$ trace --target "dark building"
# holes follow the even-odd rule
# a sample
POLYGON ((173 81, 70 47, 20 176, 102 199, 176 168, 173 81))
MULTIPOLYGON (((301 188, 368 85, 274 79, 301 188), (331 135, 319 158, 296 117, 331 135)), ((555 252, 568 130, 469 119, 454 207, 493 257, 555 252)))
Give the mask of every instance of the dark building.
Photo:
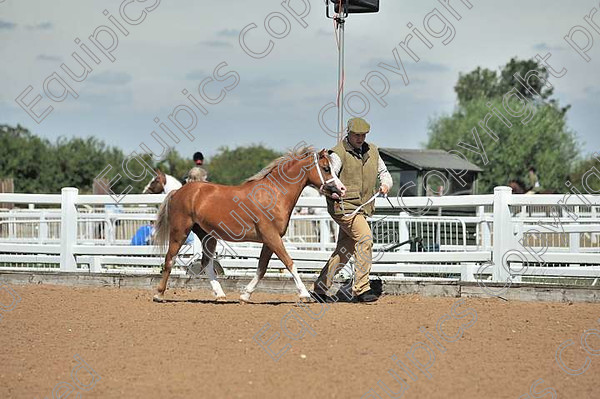
POLYGON ((442 150, 430 150, 387 148, 379 148, 380 154, 393 178, 394 188, 391 195, 397 195, 401 187, 407 183, 412 182, 406 190, 403 195, 408 196, 425 196, 438 195, 443 190, 445 195, 477 194, 477 175, 483 170, 476 165, 442 150), (467 183, 463 186, 452 176, 448 170, 453 170, 460 175, 462 170, 467 172, 461 178, 467 183), (445 187, 449 182, 450 188, 445 187))

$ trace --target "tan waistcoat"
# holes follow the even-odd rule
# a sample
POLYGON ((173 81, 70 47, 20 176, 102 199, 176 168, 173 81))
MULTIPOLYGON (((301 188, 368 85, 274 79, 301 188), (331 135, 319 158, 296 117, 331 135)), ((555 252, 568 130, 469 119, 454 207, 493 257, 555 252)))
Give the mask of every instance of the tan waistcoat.
MULTIPOLYGON (((377 181, 379 152, 376 146, 372 144, 366 144, 368 150, 362 155, 362 159, 354 152, 352 146, 344 139, 331 150, 339 156, 342 162, 342 166, 338 176, 347 189, 345 197, 343 197, 344 209, 342 210, 341 201, 337 201, 327 198, 328 212, 332 215, 341 215, 344 213, 348 214, 367 201, 375 194, 377 181)), ((361 209, 360 213, 364 213, 368 216, 372 215, 374 211, 374 201, 361 209)))

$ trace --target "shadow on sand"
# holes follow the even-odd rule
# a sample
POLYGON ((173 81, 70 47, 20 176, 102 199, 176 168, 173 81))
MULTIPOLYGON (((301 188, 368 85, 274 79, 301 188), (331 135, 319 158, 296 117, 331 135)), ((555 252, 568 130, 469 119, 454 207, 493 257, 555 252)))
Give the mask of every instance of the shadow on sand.
POLYGON ((249 302, 245 303, 238 300, 227 300, 205 299, 167 299, 159 300, 153 299, 153 302, 158 303, 198 303, 202 304, 225 305, 270 305, 272 306, 296 304, 296 301, 273 301, 249 302))

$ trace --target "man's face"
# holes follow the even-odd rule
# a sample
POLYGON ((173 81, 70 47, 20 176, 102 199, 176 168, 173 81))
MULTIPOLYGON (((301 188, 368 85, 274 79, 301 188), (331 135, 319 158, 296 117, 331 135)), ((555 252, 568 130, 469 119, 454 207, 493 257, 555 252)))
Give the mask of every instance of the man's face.
POLYGON ((203 164, 203 160, 196 160, 195 162, 197 166, 202 166, 203 164))
POLYGON ((348 142, 355 148, 361 148, 366 138, 366 133, 357 133, 349 132, 348 135, 348 142))

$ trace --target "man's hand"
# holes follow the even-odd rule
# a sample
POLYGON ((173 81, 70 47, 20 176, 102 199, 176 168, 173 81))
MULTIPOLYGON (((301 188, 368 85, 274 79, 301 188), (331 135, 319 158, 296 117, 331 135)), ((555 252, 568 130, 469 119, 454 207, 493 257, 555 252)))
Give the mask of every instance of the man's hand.
POLYGON ((389 187, 385 184, 381 184, 379 191, 381 193, 385 195, 387 195, 389 191, 389 187))

